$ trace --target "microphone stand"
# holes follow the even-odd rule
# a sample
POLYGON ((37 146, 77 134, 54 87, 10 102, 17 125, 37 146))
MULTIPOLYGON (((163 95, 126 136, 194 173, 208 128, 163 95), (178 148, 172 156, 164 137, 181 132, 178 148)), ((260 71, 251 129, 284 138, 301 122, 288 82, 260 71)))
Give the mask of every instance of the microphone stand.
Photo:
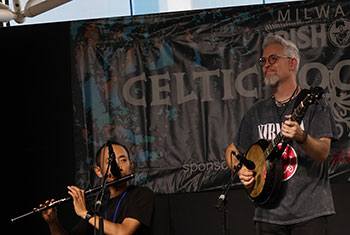
MULTIPOLYGON (((103 209, 102 205, 102 201, 104 197, 106 189, 108 175, 108 171, 109 173, 111 167, 112 161, 115 161, 115 156, 113 150, 113 149, 110 144, 109 142, 105 145, 107 146, 112 148, 112 149, 112 151, 109 151, 108 165, 107 168, 106 172, 103 179, 102 187, 100 193, 97 197, 95 204, 94 211, 97 216, 98 216, 99 226, 99 233, 100 235, 104 235, 103 213, 102 209, 103 209)), ((97 229, 95 225, 94 228, 94 235, 96 235, 97 229)))
POLYGON ((238 165, 233 167, 233 171, 231 171, 231 174, 229 179, 225 186, 223 191, 220 195, 217 200, 216 209, 221 212, 222 210, 223 212, 224 221, 223 226, 223 234, 225 235, 229 235, 228 220, 227 214, 228 210, 228 199, 227 195, 233 182, 237 175, 237 172, 242 168, 243 164, 240 160, 238 164, 238 165))

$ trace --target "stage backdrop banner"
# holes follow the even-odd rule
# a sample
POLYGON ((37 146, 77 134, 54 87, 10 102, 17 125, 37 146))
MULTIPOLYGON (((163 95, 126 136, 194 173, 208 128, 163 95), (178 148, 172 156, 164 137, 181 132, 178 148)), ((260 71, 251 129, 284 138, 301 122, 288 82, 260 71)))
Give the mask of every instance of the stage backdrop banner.
POLYGON ((271 32, 293 41, 300 48, 301 60, 298 81, 301 87, 320 86, 325 89, 325 97, 331 107, 337 126, 339 140, 333 143, 329 161, 329 171, 331 178, 345 182, 349 180, 350 162, 349 158, 350 148, 350 1, 323 2, 318 0, 283 4, 264 5, 194 11, 130 17, 100 19, 72 22, 71 29, 73 67, 73 91, 76 164, 77 168, 76 185, 86 188, 97 183, 91 170, 97 149, 110 139, 125 145, 130 151, 136 177, 134 183, 146 185, 158 193, 193 192, 220 188, 228 179, 229 171, 224 160, 225 150, 237 133, 242 117, 253 104, 271 95, 263 83, 261 70, 256 61, 261 55, 263 38, 271 32))

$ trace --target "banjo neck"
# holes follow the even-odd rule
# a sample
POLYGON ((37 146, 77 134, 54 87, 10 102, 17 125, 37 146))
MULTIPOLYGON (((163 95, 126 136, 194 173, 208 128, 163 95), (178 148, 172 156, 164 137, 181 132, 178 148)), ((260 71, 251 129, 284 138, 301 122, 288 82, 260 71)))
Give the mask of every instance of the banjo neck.
MULTIPOLYGON (((307 106, 303 104, 305 104, 308 101, 309 97, 309 95, 307 95, 294 110, 289 120, 294 121, 300 122, 306 110, 307 106)), ((264 155, 265 161, 275 149, 278 145, 280 143, 285 139, 285 137, 282 133, 282 131, 280 131, 276 136, 270 143, 264 152, 264 155)))

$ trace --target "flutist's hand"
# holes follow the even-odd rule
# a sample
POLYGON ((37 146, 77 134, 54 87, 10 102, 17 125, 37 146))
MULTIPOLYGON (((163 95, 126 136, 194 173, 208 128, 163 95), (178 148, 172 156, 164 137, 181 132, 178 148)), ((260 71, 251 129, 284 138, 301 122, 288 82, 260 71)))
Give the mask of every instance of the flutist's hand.
POLYGON ((67 188, 69 189, 68 193, 72 196, 74 208, 77 215, 84 219, 87 213, 88 212, 86 208, 85 197, 85 191, 75 186, 68 186, 67 188))
MULTIPOLYGON (((58 216, 57 218, 57 209, 58 208, 55 207, 45 210, 42 211, 42 216, 44 220, 48 223, 52 223, 53 221, 57 220, 58 216)), ((39 208, 49 204, 55 201, 53 200, 55 199, 50 199, 52 200, 48 200, 44 203, 46 204, 41 204, 40 203, 39 208)), ((35 207, 34 209, 36 209, 35 207)))
MULTIPOLYGON (((69 235, 61 225, 58 218, 57 213, 57 207, 53 207, 42 211, 42 216, 43 218, 47 223, 49 227, 51 235, 69 235)), ((52 199, 46 201, 45 204, 40 204, 39 207, 42 207, 51 203, 55 201, 56 200, 52 199)))

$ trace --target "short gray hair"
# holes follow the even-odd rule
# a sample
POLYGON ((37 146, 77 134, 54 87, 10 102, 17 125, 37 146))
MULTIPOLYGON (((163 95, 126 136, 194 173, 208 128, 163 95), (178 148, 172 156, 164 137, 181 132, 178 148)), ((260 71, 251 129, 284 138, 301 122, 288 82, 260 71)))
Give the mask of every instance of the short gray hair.
POLYGON ((291 41, 287 40, 282 37, 278 35, 273 34, 269 34, 264 40, 263 45, 263 49, 272 44, 279 44, 283 46, 285 55, 286 56, 293 58, 295 58, 297 61, 297 65, 295 70, 295 74, 297 73, 299 68, 300 62, 300 57, 299 50, 295 44, 291 41))

